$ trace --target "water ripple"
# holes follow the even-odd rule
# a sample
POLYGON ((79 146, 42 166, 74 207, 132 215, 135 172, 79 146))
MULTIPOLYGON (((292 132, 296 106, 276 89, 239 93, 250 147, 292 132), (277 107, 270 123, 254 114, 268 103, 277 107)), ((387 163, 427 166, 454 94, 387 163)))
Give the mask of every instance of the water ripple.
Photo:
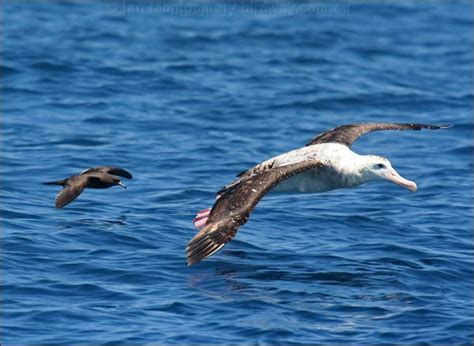
POLYGON ((2 261, 3 267, 2 344, 297 344, 472 344, 473 298, 472 193, 473 189, 472 52, 472 4, 462 1, 455 4, 408 2, 375 4, 351 2, 346 8, 332 3, 272 4, 166 5, 129 2, 90 2, 28 3, 11 1, 4 3, 2 41, 3 112, 2 143, 2 261), (356 153, 386 155, 403 176, 416 181, 420 189, 414 194, 389 184, 368 184, 362 187, 309 196, 266 196, 231 243, 199 266, 186 267, 184 250, 187 242, 196 232, 191 223, 196 211, 212 205, 215 191, 235 177, 236 173, 274 155, 300 147, 320 131, 345 123, 367 121, 425 122, 455 124, 450 130, 394 133, 382 132, 363 137, 353 146, 356 153), (128 189, 85 190, 74 203, 58 211, 53 205, 58 190, 41 184, 102 164, 123 166, 134 174, 128 189))

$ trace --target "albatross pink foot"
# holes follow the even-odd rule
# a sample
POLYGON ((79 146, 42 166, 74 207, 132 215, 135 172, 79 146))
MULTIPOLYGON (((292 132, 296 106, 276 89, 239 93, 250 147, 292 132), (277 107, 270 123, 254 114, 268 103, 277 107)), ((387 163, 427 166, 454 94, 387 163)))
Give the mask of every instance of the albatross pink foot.
POLYGON ((199 211, 193 221, 194 226, 199 229, 203 227, 206 223, 210 213, 211 209, 212 208, 209 208, 199 211))

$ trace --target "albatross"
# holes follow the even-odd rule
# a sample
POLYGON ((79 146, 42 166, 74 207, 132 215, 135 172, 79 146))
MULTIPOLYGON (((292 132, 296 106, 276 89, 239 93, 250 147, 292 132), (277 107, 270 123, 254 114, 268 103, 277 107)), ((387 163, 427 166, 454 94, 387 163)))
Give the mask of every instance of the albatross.
POLYGON ((86 188, 105 189, 117 185, 126 189, 126 185, 122 183, 119 177, 124 177, 128 179, 132 179, 132 175, 123 168, 117 167, 100 166, 100 167, 89 168, 85 170, 78 175, 71 176, 65 179, 51 182, 44 182, 45 185, 59 185, 64 187, 56 196, 55 203, 55 208, 62 208, 77 198, 82 192, 86 188))
POLYGON ((396 184, 413 192, 417 190, 416 183, 402 177, 392 166, 389 160, 381 156, 369 155, 360 155, 351 150, 352 144, 361 136, 374 131, 389 130, 419 130, 423 129, 436 130, 451 127, 451 125, 439 125, 400 123, 363 123, 343 125, 317 135, 304 147, 271 158, 237 175, 238 178, 218 191, 213 207, 200 211, 193 220, 194 226, 200 230, 189 242, 186 248, 187 261, 188 265, 193 265, 214 254, 235 236, 239 227, 246 223, 251 213, 263 196, 269 192, 300 193, 315 193, 329 191, 334 189, 355 187, 371 181, 386 181, 396 184))

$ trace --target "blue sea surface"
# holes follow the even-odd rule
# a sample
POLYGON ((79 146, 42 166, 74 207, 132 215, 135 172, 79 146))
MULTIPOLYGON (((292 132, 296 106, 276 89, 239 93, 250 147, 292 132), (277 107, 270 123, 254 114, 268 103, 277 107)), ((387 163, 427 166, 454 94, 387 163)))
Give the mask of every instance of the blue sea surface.
POLYGON ((473 152, 473 2, 429 1, 374 2, 234 3, 28 1, 3 1, 2 6, 1 100, 2 114, 1 199, 2 213, 2 344, 70 344, 74 343, 143 344, 445 344, 472 345, 474 337, 473 152), (378 132, 363 137, 352 147, 357 153, 385 155, 402 175, 419 185, 416 194, 386 182, 312 195, 275 195, 265 197, 231 243, 208 259, 192 267, 186 266, 185 246, 196 232, 191 222, 196 212, 212 205, 217 190, 234 179, 235 174, 267 158, 300 147, 319 132, 343 124, 370 121, 454 124, 449 130, 411 132, 378 132), (60 210, 53 207, 58 187, 41 185, 100 165, 122 166, 135 176, 126 189, 86 190, 75 202, 60 210))

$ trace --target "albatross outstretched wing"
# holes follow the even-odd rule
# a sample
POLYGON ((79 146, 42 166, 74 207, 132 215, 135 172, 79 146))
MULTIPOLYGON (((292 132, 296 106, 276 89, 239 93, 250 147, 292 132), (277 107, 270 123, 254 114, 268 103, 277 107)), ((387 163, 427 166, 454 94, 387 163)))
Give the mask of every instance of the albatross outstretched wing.
POLYGON ((282 181, 294 175, 311 169, 322 168, 323 164, 318 160, 314 159, 310 159, 298 163, 269 169, 252 175, 242 179, 222 192, 217 199, 210 212, 209 217, 204 228, 188 243, 186 250, 188 266, 197 263, 213 254, 221 248, 234 237, 239 227, 246 223, 252 211, 265 194, 282 181))
POLYGON ((122 168, 118 167, 99 166, 101 167, 96 167, 87 169, 80 174, 81 175, 92 173, 105 173, 118 176, 124 177, 132 180, 132 176, 129 172, 122 168))
POLYGON ((416 130, 427 129, 434 130, 452 127, 449 125, 436 125, 422 124, 400 123, 366 123, 362 124, 357 124, 343 125, 322 133, 311 140, 306 146, 323 143, 339 143, 351 147, 352 143, 361 136, 370 132, 384 130, 416 130))

